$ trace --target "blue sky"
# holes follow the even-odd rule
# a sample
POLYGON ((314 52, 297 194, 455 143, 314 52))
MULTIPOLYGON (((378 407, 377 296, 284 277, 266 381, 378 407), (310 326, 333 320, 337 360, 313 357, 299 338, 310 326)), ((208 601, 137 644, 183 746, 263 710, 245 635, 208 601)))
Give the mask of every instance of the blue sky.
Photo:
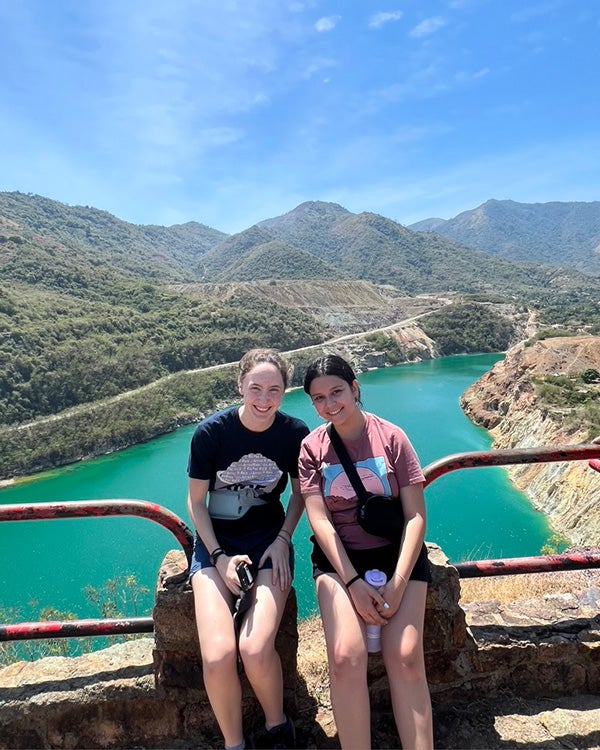
POLYGON ((226 232, 238 232, 259 221, 285 213, 306 200, 335 201, 352 212, 373 211, 406 225, 430 217, 450 218, 491 198, 528 202, 600 200, 600 99, 599 94, 600 2, 590 0, 178 0, 7 0, 0 3, 0 190, 32 192, 73 205, 91 205, 134 223, 167 225, 195 220, 226 232))

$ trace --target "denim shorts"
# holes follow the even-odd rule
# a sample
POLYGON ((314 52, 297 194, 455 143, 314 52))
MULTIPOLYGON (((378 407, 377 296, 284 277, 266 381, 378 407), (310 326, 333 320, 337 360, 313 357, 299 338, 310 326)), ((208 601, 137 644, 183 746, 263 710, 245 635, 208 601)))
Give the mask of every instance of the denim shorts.
MULTIPOLYGON (((252 562, 252 570, 255 575, 258 570, 258 564, 264 552, 277 536, 279 528, 275 530, 258 530, 244 534, 242 539, 237 539, 232 535, 228 535, 226 539, 220 535, 216 536, 220 545, 228 556, 243 554, 248 555, 252 562)), ((189 573, 189 579, 199 570, 213 566, 210 561, 210 552, 196 533, 189 573)), ((289 544, 289 561, 292 577, 294 573, 294 549, 292 544, 289 544)), ((272 569, 272 561, 269 557, 264 563, 261 569, 272 569)))

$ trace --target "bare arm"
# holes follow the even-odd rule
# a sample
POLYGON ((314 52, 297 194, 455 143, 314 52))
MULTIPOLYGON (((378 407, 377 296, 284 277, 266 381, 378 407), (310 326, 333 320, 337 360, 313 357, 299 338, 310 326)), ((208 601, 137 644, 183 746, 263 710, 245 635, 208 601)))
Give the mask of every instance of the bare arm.
POLYGON ((398 609, 412 570, 421 550, 424 539, 426 524, 426 516, 424 496, 422 483, 411 485, 400 488, 400 497, 404 514, 405 522, 402 536, 398 561, 393 575, 383 588, 383 593, 391 608, 385 612, 386 617, 391 617, 398 609))
POLYGON ((283 591, 291 585, 291 571, 289 563, 289 548, 292 536, 304 509, 301 495, 299 489, 299 479, 291 479, 291 490, 284 522, 278 535, 265 551, 259 563, 259 568, 267 558, 271 558, 273 575, 273 585, 279 585, 283 591))

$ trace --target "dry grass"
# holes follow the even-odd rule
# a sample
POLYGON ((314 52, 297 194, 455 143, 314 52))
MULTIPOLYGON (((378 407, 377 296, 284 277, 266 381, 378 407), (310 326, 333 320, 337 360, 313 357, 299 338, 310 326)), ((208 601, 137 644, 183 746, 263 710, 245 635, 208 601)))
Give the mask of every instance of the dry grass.
POLYGON ((474 578, 461 580, 461 604, 496 600, 503 604, 509 603, 524 598, 540 598, 548 594, 571 593, 577 593, 591 587, 600 588, 600 569, 589 569, 585 570, 563 571, 474 578))

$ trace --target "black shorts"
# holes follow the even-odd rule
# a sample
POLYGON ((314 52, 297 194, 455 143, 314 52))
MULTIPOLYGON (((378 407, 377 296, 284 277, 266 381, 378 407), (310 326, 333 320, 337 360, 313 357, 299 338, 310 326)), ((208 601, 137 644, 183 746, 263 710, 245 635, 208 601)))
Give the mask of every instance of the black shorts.
MULTIPOLYGON (((346 548, 346 553, 357 572, 362 578, 367 570, 375 568, 384 572, 389 580, 392 576, 395 570, 399 555, 400 543, 392 543, 384 546, 363 550, 355 550, 346 548)), ((311 558, 313 569, 313 579, 324 573, 331 573, 336 571, 316 541, 315 536, 310 536, 313 547, 311 558)), ((430 583, 432 579, 426 547, 424 543, 409 578, 415 580, 430 583)))

